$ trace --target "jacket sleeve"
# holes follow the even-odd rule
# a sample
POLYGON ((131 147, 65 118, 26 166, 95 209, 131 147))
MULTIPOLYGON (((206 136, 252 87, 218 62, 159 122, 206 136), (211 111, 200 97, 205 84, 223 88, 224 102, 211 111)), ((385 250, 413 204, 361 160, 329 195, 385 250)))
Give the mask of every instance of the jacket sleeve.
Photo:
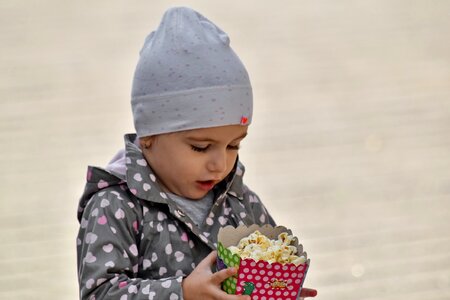
POLYGON ((142 261, 139 257, 138 249, 139 231, 139 225, 142 219, 142 213, 138 207, 139 204, 120 196, 119 192, 111 191, 105 191, 96 194, 92 197, 86 207, 81 220, 77 243, 78 274, 80 293, 80 299, 99 300, 107 299, 122 300, 153 299, 182 299, 182 277, 170 277, 161 279, 139 278, 138 273, 139 265, 142 261))
POLYGON ((252 214, 253 222, 259 225, 269 224, 276 227, 276 223, 264 205, 260 199, 257 194, 256 194, 245 186, 244 189, 244 198, 245 206, 249 206, 251 214, 252 214))

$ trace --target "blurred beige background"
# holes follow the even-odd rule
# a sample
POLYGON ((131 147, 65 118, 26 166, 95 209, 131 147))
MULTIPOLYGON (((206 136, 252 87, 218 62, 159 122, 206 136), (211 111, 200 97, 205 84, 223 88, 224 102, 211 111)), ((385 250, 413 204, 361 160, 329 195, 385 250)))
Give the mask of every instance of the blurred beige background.
POLYGON ((255 93, 255 117, 250 134, 243 146, 241 158, 247 166, 246 182, 259 193, 278 222, 294 229, 311 257, 311 266, 305 285, 319 289, 319 300, 400 299, 450 299, 450 2, 393 0, 351 1, 108 1, 0 0, 0 242, 0 299, 76 299, 78 294, 76 276, 75 236, 77 232, 76 209, 88 164, 104 166, 122 145, 122 135, 133 130, 129 102, 132 74, 145 36, 157 26, 165 9, 173 5, 189 5, 210 18, 229 34, 234 48, 249 70, 255 93))

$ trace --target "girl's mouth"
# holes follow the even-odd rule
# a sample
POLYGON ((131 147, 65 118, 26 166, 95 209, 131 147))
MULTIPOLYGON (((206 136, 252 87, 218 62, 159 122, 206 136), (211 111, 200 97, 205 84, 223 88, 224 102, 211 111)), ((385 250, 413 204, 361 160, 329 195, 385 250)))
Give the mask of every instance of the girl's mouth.
POLYGON ((211 180, 207 180, 205 181, 197 181, 197 183, 198 187, 202 190, 207 191, 211 190, 214 186, 216 182, 217 181, 211 180))

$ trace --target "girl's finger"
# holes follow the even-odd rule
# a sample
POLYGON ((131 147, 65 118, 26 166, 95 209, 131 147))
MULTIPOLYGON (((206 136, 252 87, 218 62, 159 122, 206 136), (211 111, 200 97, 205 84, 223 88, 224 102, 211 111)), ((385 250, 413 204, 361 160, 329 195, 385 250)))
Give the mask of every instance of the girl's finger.
POLYGON ((317 294, 317 290, 313 289, 306 288, 302 288, 300 293, 300 297, 304 298, 309 297, 315 297, 317 294))
POLYGON ((227 278, 235 274, 236 274, 236 268, 232 267, 233 268, 228 268, 217 272, 212 275, 211 280, 214 284, 218 285, 222 282, 227 278))
POLYGON ((227 300, 251 300, 250 296, 246 295, 234 295, 228 294, 222 291, 220 291, 220 295, 216 295, 219 297, 216 299, 227 300))

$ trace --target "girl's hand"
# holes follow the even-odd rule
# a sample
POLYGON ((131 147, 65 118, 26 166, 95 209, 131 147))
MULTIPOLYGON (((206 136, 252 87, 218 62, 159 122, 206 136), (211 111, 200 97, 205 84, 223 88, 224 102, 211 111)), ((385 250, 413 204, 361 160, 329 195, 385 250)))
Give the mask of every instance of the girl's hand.
POLYGON ((185 300, 195 300, 199 299, 206 300, 251 300, 250 296, 236 295, 231 295, 221 290, 220 285, 225 279, 235 274, 237 270, 234 268, 228 268, 212 274, 211 268, 216 261, 217 256, 217 252, 213 251, 204 259, 200 263, 193 271, 190 275, 185 278, 182 283, 183 295, 185 300))

